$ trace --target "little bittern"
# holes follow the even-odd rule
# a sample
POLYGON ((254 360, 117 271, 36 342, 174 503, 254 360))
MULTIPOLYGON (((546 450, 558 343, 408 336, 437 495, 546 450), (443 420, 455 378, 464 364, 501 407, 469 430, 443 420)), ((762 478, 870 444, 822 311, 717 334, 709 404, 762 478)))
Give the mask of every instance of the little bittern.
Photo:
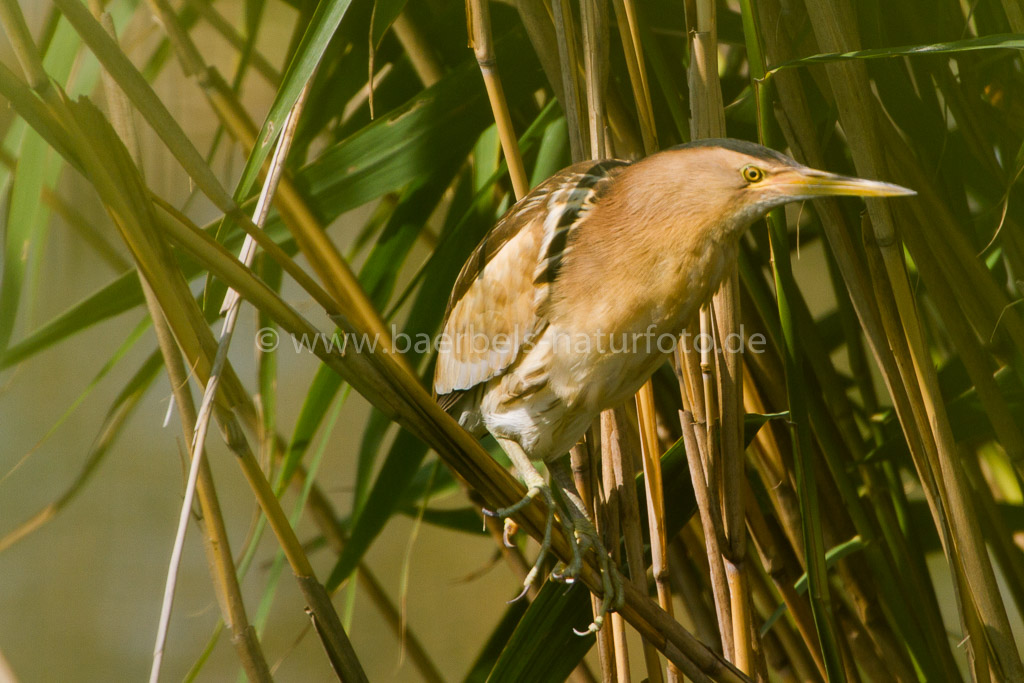
POLYGON ((673 342, 710 298, 737 259, 738 239, 749 226, 775 206, 822 196, 890 196, 914 194, 901 186, 813 170, 773 150, 745 141, 717 138, 671 148, 634 163, 618 160, 579 162, 554 175, 515 204, 482 240, 462 269, 448 304, 433 386, 440 404, 474 434, 491 433, 508 455, 529 490, 522 502, 491 514, 507 518, 540 494, 550 510, 540 554, 525 584, 532 583, 548 551, 555 507, 551 491, 531 461, 543 459, 560 489, 569 515, 559 514, 573 545, 573 560, 562 574, 571 580, 581 568, 583 551, 595 548, 605 577, 603 606, 591 629, 600 628, 604 613, 621 599, 621 586, 577 492, 565 456, 600 412, 628 400, 667 358, 673 345, 660 343, 666 335, 673 342))

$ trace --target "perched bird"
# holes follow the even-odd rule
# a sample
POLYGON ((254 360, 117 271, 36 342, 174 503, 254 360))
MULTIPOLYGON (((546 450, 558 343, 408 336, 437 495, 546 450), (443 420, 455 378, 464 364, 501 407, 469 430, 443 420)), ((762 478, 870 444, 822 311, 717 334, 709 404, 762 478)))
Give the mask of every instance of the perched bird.
POLYGON ((559 516, 573 545, 573 561, 562 574, 571 580, 581 568, 583 551, 593 546, 601 563, 605 586, 603 605, 590 630, 600 629, 604 613, 621 599, 621 581, 612 567, 573 482, 566 455, 600 412, 628 400, 667 358, 673 346, 656 343, 668 335, 674 342, 708 300, 736 261, 739 238, 748 227, 775 206, 822 196, 895 196, 915 193, 897 185, 817 171, 764 146, 733 139, 710 139, 674 147, 635 162, 613 160, 580 162, 558 172, 516 203, 487 234, 464 265, 448 302, 433 388, 440 404, 474 434, 491 433, 508 455, 529 491, 518 504, 491 513, 507 519, 540 494, 550 510, 542 549, 525 585, 531 585, 549 548, 555 505, 551 490, 531 461, 544 460, 569 512, 559 516))

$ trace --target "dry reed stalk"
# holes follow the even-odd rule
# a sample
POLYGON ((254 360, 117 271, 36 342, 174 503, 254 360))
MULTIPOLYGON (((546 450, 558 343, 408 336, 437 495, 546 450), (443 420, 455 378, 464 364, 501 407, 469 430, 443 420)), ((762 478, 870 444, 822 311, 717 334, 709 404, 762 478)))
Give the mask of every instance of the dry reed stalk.
POLYGON ((684 411, 681 417, 681 421, 686 452, 705 541, 710 573, 709 573, 718 621, 719 634, 724 652, 727 657, 733 651, 735 630, 731 628, 731 617, 728 596, 728 584, 720 547, 721 531, 722 526, 720 508, 714 503, 701 457, 701 450, 698 444, 698 434, 692 414, 688 411, 684 411))
MULTIPOLYGON (((624 507, 626 503, 623 499, 627 494, 619 484, 620 479, 616 473, 616 461, 621 462, 622 452, 618 450, 618 441, 609 442, 605 440, 606 432, 605 420, 600 419, 601 433, 600 443, 609 445, 602 454, 600 461, 601 474, 600 479, 603 491, 603 510, 601 517, 607 527, 601 536, 608 539, 609 552, 614 566, 621 566, 622 560, 621 545, 616 541, 623 536, 627 528, 624 507), (609 451, 614 454, 618 452, 616 457, 603 457, 609 451)), ((629 654, 626 642, 626 632, 625 623, 620 614, 612 612, 610 622, 616 673, 618 680, 624 683, 630 680, 629 654)), ((653 679, 652 683, 661 683, 660 672, 660 665, 656 665, 657 678, 653 679)), ((657 662, 656 652, 651 646, 652 651, 657 662)))
MULTIPOLYGON (((888 329, 894 331, 898 326, 910 349, 912 366, 903 373, 904 382, 915 392, 912 396, 922 434, 927 436, 926 444, 927 465, 937 482, 940 501, 948 518, 951 545, 945 547, 956 574, 962 572, 965 583, 959 585, 961 615, 970 638, 968 647, 973 656, 975 676, 986 677, 992 676, 1024 679, 1024 670, 1010 631, 1010 627, 956 452, 945 408, 942 404, 936 374, 927 350, 914 303, 891 208, 882 202, 868 200, 867 205, 876 242, 868 248, 880 252, 884 273, 895 300, 899 318, 888 329), (985 665, 989 651, 993 657, 989 667, 985 665)), ((855 142, 852 150, 858 173, 870 177, 881 177, 887 167, 886 156, 878 131, 877 115, 873 109, 873 98, 863 97, 870 89, 864 65, 856 62, 829 64, 826 68, 839 109, 840 120, 849 138, 855 142)), ((815 0, 807 0, 806 5, 816 37, 823 50, 840 52, 858 49, 857 38, 848 28, 854 24, 852 9, 845 3, 826 4, 815 0)))
POLYGON ((483 78, 512 182, 516 198, 520 199, 529 192, 529 182, 522 160, 500 77, 497 71, 491 31, 489 7, 486 0, 466 0, 466 10, 470 39, 470 46, 473 50, 483 78))
MULTIPOLYGON (((639 449, 624 409, 620 408, 604 411, 601 416, 602 443, 610 444, 607 459, 612 469, 612 480, 617 494, 630 583, 640 592, 647 591, 647 574, 643 548, 643 540, 635 482, 636 465, 632 455, 639 449)), ((652 681, 661 681, 661 666, 654 646, 645 639, 643 645, 644 657, 648 675, 652 681)))
POLYGON ((658 145, 647 77, 640 39, 638 22, 634 0, 612 0, 627 67, 630 82, 637 110, 645 155, 657 152, 658 145))
MULTIPOLYGON (((722 341, 739 331, 739 283, 737 271, 733 269, 708 307, 701 312, 701 332, 715 334, 714 357, 709 348, 701 357, 701 367, 704 375, 703 392, 708 432, 708 483, 712 504, 720 505, 723 512, 720 545, 724 558, 728 590, 716 581, 716 602, 729 603, 729 626, 733 633, 728 640, 733 644, 732 659, 745 673, 753 671, 748 585, 743 575, 746 550, 746 533, 741 483, 743 478, 742 418, 743 414, 741 355, 727 351, 722 341)), ((691 114, 691 134, 694 139, 725 136, 724 111, 718 77, 716 11, 714 3, 707 0, 696 0, 687 19, 691 37, 691 58, 689 75, 691 114)))
MULTIPOLYGON (((861 260, 850 238, 852 231, 845 221, 834 200, 817 201, 817 208, 839 270, 850 293, 850 301, 880 369, 916 463, 924 461, 924 446, 907 389, 901 375, 900 366, 908 357, 898 335, 891 347, 884 323, 892 318, 882 316, 881 309, 888 305, 888 293, 879 291, 877 300, 872 293, 867 265, 861 260)), ((824 161, 818 147, 817 136, 799 80, 794 72, 780 72, 772 78, 779 91, 781 108, 775 113, 796 156, 812 166, 820 166, 824 161)), ((771 1, 758 4, 757 18, 772 64, 794 58, 778 3, 771 1)), ((930 640, 932 657, 948 672, 956 671, 940 629, 936 632, 937 620, 923 624, 925 637, 930 640)), ((934 511, 937 492, 929 471, 918 467, 926 496, 934 511)), ((926 599, 918 602, 924 607, 932 604, 926 599)), ((897 550, 904 544, 890 543, 897 550)), ((921 584, 911 581, 911 589, 921 584)))
POLYGON ((577 33, 571 7, 569 0, 552 0, 552 11, 562 86, 561 95, 569 132, 571 158, 575 162, 586 158, 587 142, 583 134, 585 108, 581 100, 578 76, 580 62, 577 49, 577 33))

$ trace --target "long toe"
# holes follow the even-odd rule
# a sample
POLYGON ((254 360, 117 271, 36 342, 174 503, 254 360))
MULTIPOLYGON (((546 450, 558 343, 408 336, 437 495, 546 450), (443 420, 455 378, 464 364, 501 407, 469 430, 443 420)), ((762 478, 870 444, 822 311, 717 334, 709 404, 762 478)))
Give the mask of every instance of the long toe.
MULTIPOLYGON (((481 510, 485 515, 501 519, 505 519, 514 515, 520 511, 528 505, 547 488, 547 485, 532 485, 527 491, 526 495, 516 503, 508 507, 495 510, 484 508, 481 510)), ((550 498, 550 491, 547 491, 547 498, 550 498)))
POLYGON ((601 571, 602 589, 602 600, 594 619, 590 626, 584 631, 575 631, 580 635, 598 632, 603 626, 606 614, 621 608, 624 601, 622 578, 607 552, 596 530, 588 520, 578 520, 576 520, 576 531, 579 536, 579 544, 582 549, 591 545, 595 550, 601 571))
POLYGON ((524 590, 520 597, 522 597, 538 577, 543 568, 546 559, 552 544, 552 533, 555 514, 555 508, 552 494, 547 485, 540 485, 536 487, 547 503, 547 514, 543 539, 534 564, 523 582, 524 590))
POLYGON ((581 543, 577 535, 577 531, 569 516, 562 514, 560 518, 565 535, 569 542, 572 553, 572 559, 562 572, 553 575, 554 578, 564 581, 568 583, 573 583, 579 575, 582 568, 582 562, 583 556, 586 550, 586 546, 581 543))

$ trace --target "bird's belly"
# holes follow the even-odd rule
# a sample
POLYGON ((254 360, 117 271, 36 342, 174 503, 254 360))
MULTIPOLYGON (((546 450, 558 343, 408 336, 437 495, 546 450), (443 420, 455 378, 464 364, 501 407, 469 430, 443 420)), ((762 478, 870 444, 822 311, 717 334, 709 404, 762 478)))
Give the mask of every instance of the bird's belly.
POLYGON ((480 415, 488 431, 497 437, 514 439, 532 459, 547 459, 561 456, 574 445, 602 410, 620 405, 634 394, 673 350, 679 333, 680 321, 676 315, 666 319, 637 321, 626 329, 620 327, 613 333, 571 330, 551 325, 530 346, 505 374, 489 382, 480 402, 480 415))
POLYGON ((569 349, 563 344, 554 355, 550 373, 550 380, 556 393, 575 405, 580 405, 595 413, 618 405, 632 396, 674 350, 680 330, 679 320, 674 316, 670 319, 636 321, 633 325, 606 333, 581 333, 566 336, 585 341, 569 349))
POLYGON ((574 394, 575 389, 560 381, 566 363, 575 359, 587 364, 571 349, 558 349, 557 344, 559 334, 549 326, 539 337, 532 340, 516 362, 506 373, 490 381, 480 400, 479 413, 484 425, 493 436, 515 440, 532 459, 547 459, 562 456, 579 440, 600 411, 589 401, 579 401, 574 394))
POLYGON ((545 460, 559 457, 567 452, 583 435, 597 414, 580 406, 570 406, 555 393, 550 385, 545 385, 518 396, 511 396, 503 378, 495 383, 484 395, 480 405, 480 415, 488 431, 496 437, 510 439, 517 442, 532 460, 545 460))

